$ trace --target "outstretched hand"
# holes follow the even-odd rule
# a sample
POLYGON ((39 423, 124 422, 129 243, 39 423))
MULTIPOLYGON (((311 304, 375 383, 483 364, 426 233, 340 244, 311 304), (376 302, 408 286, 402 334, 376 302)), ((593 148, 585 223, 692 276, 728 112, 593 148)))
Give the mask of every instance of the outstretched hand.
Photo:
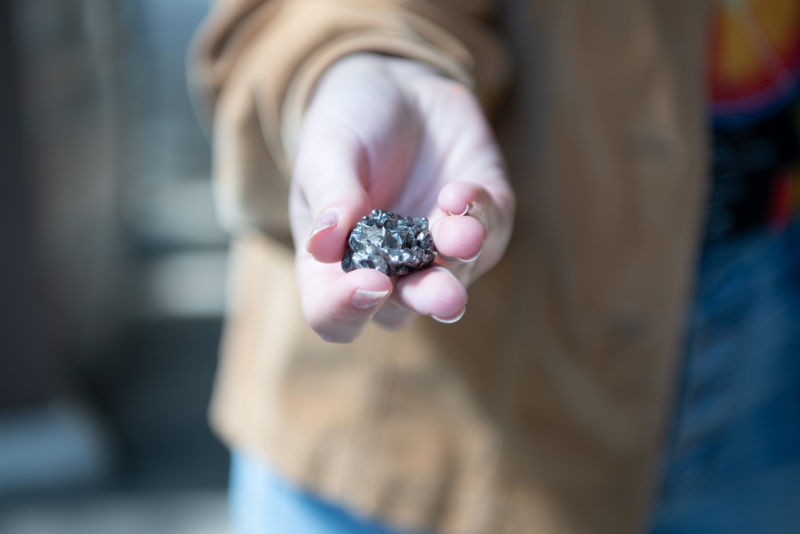
POLYGON ((323 76, 307 111, 299 141, 290 194, 290 217, 296 249, 296 271, 304 315, 314 330, 327 341, 348 342, 356 338, 373 318, 388 328, 402 328, 418 313, 445 322, 454 322, 463 316, 467 303, 467 286, 501 260, 512 231, 514 196, 506 178, 502 156, 477 101, 467 89, 419 62, 364 53, 340 60, 323 76), (363 268, 346 274, 340 269, 349 230, 375 207, 407 216, 427 216, 439 255, 434 268, 392 279, 377 271, 363 268))

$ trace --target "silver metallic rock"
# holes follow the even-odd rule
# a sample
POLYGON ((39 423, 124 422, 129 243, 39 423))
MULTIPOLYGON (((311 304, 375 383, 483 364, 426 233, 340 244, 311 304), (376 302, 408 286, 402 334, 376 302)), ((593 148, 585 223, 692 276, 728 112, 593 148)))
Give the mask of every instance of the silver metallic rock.
POLYGON ((404 275, 431 267, 437 254, 428 225, 427 218, 402 217, 390 212, 376 209, 358 223, 348 236, 348 246, 342 261, 342 268, 346 273, 356 269, 375 269, 389 276, 404 275))

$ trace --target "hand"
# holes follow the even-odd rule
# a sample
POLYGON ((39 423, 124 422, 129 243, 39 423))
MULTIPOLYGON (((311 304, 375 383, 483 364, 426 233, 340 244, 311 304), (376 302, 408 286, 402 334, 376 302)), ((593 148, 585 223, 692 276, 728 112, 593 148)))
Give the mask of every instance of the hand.
POLYGON ((372 318, 388 328, 402 328, 418 314, 431 316, 443 322, 454 322, 463 315, 467 302, 467 286, 501 260, 511 234, 515 199, 505 175, 503 159, 475 97, 466 88, 419 62, 364 53, 340 60, 323 75, 305 116, 294 166, 290 199, 290 216, 296 251, 296 271, 304 314, 312 327, 325 341, 348 342, 356 338, 372 318), (434 268, 392 279, 375 270, 363 269, 344 274, 340 266, 350 229, 375 207, 407 216, 428 216, 439 257, 434 268))

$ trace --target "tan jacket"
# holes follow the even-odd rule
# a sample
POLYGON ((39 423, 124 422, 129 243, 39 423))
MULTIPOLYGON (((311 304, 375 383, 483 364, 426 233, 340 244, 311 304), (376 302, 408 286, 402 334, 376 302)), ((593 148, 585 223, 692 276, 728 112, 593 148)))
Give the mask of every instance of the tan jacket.
POLYGON ((236 234, 232 258, 230 315, 211 413, 214 428, 229 445, 263 455, 283 474, 322 496, 361 514, 417 531, 455 533, 632 533, 644 530, 657 488, 663 440, 668 423, 701 224, 706 185, 705 72, 706 6, 695 0, 530 0, 505 3, 494 20, 492 0, 220 0, 198 35, 190 65, 192 85, 200 108, 209 112, 215 154, 214 171, 222 219, 236 234), (302 319, 293 272, 286 213, 288 176, 303 110, 321 73, 336 59, 359 50, 416 58, 473 88, 490 113, 504 107, 497 127, 518 196, 518 216, 510 249, 501 264, 470 288, 467 314, 458 324, 444 325, 425 318, 399 334, 372 327, 352 345, 325 344, 302 319), (514 69, 497 36, 502 34, 512 53, 514 69))

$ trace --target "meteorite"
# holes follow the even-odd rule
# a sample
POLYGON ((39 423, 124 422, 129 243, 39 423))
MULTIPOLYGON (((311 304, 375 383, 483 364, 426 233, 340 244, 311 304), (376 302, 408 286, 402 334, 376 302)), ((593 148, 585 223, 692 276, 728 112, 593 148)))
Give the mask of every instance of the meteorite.
POLYGON ((344 271, 349 272, 355 269, 375 269, 389 276, 399 276, 422 270, 432 266, 437 254, 429 228, 427 218, 423 217, 418 218, 404 217, 383 210, 375 209, 358 223, 348 236, 348 246, 341 264, 344 271))

